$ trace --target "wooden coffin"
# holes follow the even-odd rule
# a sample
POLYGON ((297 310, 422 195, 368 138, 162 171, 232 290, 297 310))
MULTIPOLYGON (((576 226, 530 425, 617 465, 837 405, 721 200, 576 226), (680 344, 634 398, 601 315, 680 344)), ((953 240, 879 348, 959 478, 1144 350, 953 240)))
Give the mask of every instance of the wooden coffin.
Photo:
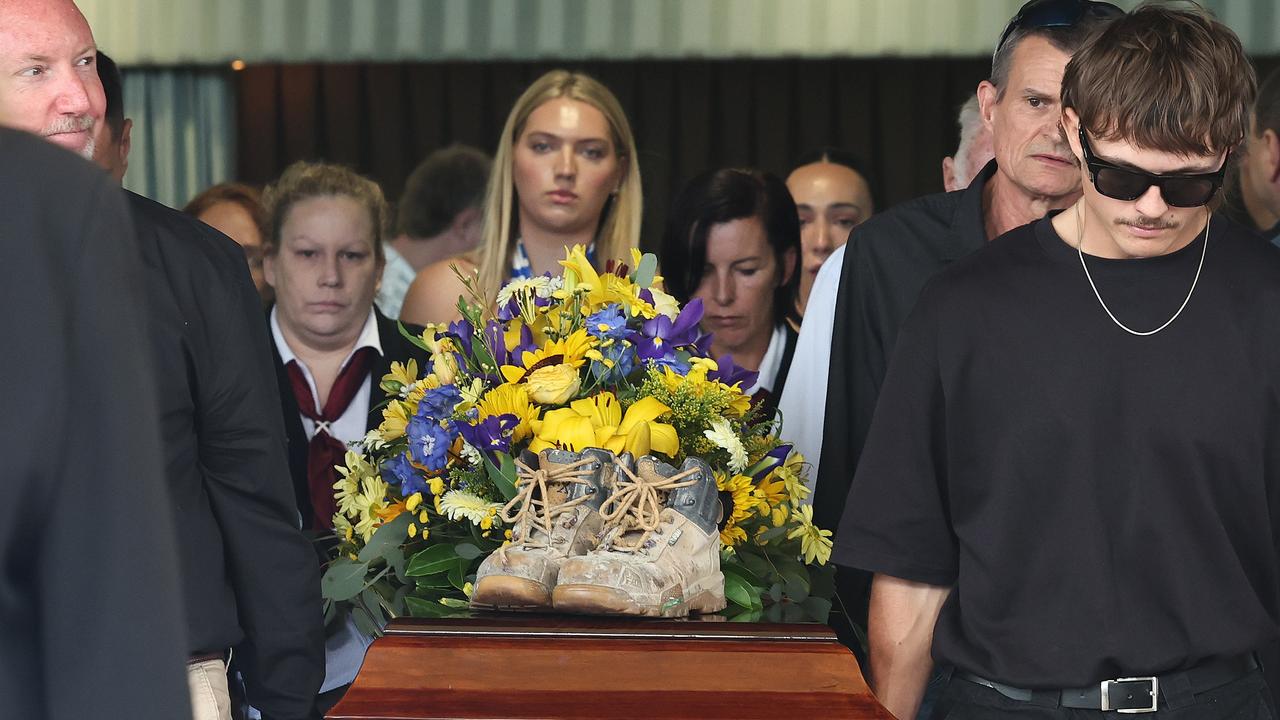
POLYGON ((430 718, 885 718, 893 717, 876 702, 862 678, 856 660, 829 628, 821 625, 716 622, 714 617, 701 621, 656 621, 537 615, 494 615, 432 620, 398 620, 370 647, 360 674, 341 702, 326 716, 332 720, 424 720, 430 718))

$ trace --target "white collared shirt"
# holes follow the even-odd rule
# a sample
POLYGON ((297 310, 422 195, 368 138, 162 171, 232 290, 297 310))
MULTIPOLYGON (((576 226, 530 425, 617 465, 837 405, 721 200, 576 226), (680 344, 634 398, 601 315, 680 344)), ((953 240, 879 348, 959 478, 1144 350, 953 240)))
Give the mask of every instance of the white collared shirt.
POLYGON ((772 391, 776 384, 777 376, 782 364, 785 352, 786 338, 786 323, 780 323, 774 327, 769 344, 760 364, 756 383, 743 391, 745 395, 751 396, 761 389, 772 391))
MULTIPOLYGON (((366 381, 360 387, 342 415, 329 425, 329 435, 346 444, 362 440, 366 433, 372 383, 366 381)), ((296 355, 283 336, 277 317, 278 308, 273 308, 270 317, 270 324, 273 338, 282 361, 286 366, 291 360, 297 362, 316 402, 320 402, 312 372, 296 355)), ((380 341, 375 314, 372 308, 352 350, 344 360, 340 368, 345 368, 352 358, 356 350, 367 347, 372 348, 382 356, 383 351, 380 341)), ((316 432, 316 422, 299 412, 306 437, 310 440, 316 432)), ((323 409, 318 407, 315 412, 319 413, 323 409)))

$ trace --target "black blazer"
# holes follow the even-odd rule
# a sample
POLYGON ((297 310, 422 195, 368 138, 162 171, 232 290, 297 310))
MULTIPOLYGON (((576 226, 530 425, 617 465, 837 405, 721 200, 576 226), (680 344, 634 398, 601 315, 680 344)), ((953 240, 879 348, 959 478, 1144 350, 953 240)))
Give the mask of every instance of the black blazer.
POLYGON ((324 672, 322 604, 314 555, 299 529, 287 479, 284 432, 270 365, 269 340, 242 250, 225 236, 190 217, 130 192, 128 198, 144 261, 152 355, 159 379, 163 444, 183 571, 191 653, 217 652, 235 645, 237 664, 245 675, 249 701, 269 718, 309 718, 324 672))
POLYGON ((5 465, 0 477, 5 499, 0 505, 0 629, 0 717, 64 720, 89 717, 126 717, 153 720, 190 717, 189 696, 183 665, 187 652, 172 521, 163 475, 154 373, 145 346, 143 270, 123 196, 100 169, 46 141, 14 130, 0 129, 0 338, 0 437, 5 438, 5 465))
MULTIPOLYGON (((305 433, 297 403, 280 354, 272 337, 272 350, 284 423, 288 444, 288 463, 292 480, 297 510, 305 527, 310 530, 314 513, 310 497, 307 473, 307 461, 309 440, 305 433)), ((430 355, 402 336, 396 320, 387 318, 375 305, 374 309, 377 328, 383 352, 374 364, 367 381, 370 385, 369 410, 365 431, 376 428, 382 421, 381 406, 386 395, 379 386, 382 377, 387 374, 393 361, 404 363, 411 358, 416 359, 420 369, 426 366, 430 355)), ((405 325, 411 333, 420 334, 424 328, 414 325, 405 325)))

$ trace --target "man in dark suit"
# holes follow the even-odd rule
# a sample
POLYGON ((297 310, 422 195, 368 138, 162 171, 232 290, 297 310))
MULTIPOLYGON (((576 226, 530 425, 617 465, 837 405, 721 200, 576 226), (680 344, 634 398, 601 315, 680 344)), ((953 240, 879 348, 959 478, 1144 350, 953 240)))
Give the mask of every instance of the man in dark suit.
MULTIPOLYGON (((191 713, 182 664, 186 652, 173 533, 163 479, 154 380, 148 356, 133 351, 143 342, 141 266, 123 200, 103 175, 70 154, 24 134, 0 128, 0 299, 7 311, 0 316, 0 435, 5 438, 4 504, 0 504, 0 629, 0 717, 67 719, 92 717, 179 718, 191 713)), ((9 106, 0 92, 0 118, 9 106)))
MULTIPOLYGON (((401 336, 395 321, 387 319, 373 304, 384 263, 382 229, 385 225, 386 201, 377 184, 342 166, 320 163, 295 163, 263 195, 268 221, 264 241, 264 273, 277 298, 267 317, 274 343, 278 384, 289 442, 290 464, 298 510, 306 530, 321 539, 334 530, 334 487, 348 444, 359 441, 382 420, 377 410, 385 396, 378 386, 393 361, 405 362, 413 356, 423 368, 427 360, 425 353, 401 336)), ((326 640, 326 675, 319 706, 323 711, 336 702, 357 673, 370 639, 349 618, 330 627, 326 640)), ((320 550, 332 546, 320 540, 320 550)))
MULTIPOLYGON (((127 197, 144 266, 142 289, 146 299, 147 344, 159 386, 162 449, 176 527, 188 626, 189 674, 196 717, 229 717, 225 662, 233 647, 246 678, 250 700, 269 718, 314 718, 313 698, 322 676, 322 620, 317 569, 306 540, 299 532, 287 482, 283 428, 258 304, 240 249, 233 242, 192 218, 131 193, 127 197)), ((70 0, 0 0, 0 62, 6 66, 0 96, 13 98, 3 122, 36 130, 87 157, 93 157, 94 129, 104 118, 104 94, 94 66, 96 50, 89 26, 70 0)))

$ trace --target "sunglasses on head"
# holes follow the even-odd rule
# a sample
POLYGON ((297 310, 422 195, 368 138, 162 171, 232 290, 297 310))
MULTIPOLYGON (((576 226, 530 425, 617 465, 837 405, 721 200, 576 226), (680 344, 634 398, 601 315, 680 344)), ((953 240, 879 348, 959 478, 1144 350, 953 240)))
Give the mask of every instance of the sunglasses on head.
POLYGON ((1124 14, 1123 10, 1113 4, 1096 0, 1032 0, 1025 4, 1006 26, 996 46, 996 54, 1003 47, 1011 34, 1020 29, 1031 29, 1075 26, 1085 15, 1094 15, 1100 17, 1116 17, 1124 14))
POLYGON ((1160 175, 1114 165, 1095 156, 1082 126, 1079 133, 1085 163, 1094 186, 1100 194, 1117 200, 1131 201, 1143 196, 1152 185, 1159 188, 1163 200, 1169 206, 1186 208, 1203 206, 1211 200, 1223 184, 1227 164, 1225 158, 1221 168, 1211 173, 1176 175, 1160 175))

